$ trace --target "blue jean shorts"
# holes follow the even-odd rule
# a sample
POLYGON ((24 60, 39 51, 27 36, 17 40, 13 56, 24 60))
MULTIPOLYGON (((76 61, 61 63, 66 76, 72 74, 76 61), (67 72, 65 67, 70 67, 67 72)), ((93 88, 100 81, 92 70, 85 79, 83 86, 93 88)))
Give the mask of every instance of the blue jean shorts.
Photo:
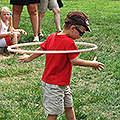
POLYGON ((70 91, 70 87, 68 86, 63 86, 55 85, 46 83, 42 81, 41 82, 43 94, 43 104, 45 112, 45 114, 56 115, 62 114, 63 112, 65 107, 73 107, 73 104, 72 95, 70 91))

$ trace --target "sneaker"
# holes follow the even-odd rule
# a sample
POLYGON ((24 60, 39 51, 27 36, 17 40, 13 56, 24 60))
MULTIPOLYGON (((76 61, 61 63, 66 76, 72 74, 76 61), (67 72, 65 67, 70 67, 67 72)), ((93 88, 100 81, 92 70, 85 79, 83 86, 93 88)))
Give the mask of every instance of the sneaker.
POLYGON ((34 38, 33 42, 39 42, 39 37, 37 36, 35 37, 34 38))

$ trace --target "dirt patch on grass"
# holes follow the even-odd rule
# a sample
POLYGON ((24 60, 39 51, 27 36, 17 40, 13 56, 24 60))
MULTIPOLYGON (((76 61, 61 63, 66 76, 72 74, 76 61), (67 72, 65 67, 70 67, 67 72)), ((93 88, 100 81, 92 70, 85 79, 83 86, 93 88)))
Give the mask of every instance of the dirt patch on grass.
POLYGON ((3 54, 5 55, 0 54, 0 60, 3 60, 8 59, 14 56, 14 54, 5 54, 7 55, 3 54))

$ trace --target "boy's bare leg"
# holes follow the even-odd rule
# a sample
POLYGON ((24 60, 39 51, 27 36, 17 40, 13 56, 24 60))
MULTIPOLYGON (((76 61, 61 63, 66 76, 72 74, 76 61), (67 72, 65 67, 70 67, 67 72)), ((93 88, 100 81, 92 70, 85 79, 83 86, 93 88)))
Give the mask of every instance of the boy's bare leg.
POLYGON ((70 108, 65 107, 65 113, 67 120, 76 120, 76 119, 73 107, 68 107, 70 108))
POLYGON ((56 120, 57 119, 57 115, 51 115, 49 114, 47 118, 47 120, 56 120))

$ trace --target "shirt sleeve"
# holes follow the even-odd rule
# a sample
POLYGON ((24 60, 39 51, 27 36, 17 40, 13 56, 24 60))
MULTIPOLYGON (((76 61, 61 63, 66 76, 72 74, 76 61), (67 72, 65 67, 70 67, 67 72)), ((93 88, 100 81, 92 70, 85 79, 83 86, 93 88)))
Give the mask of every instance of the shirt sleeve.
POLYGON ((49 36, 48 37, 44 42, 40 44, 40 46, 42 49, 43 50, 47 50, 48 49, 51 42, 55 35, 55 33, 54 33, 49 36))
POLYGON ((44 42, 40 44, 40 47, 43 49, 41 50, 46 50, 46 48, 47 40, 44 41, 44 42))
MULTIPOLYGON (((68 54, 68 58, 71 60, 77 57, 80 53, 81 52, 76 52, 78 53, 70 53, 68 54)), ((78 50, 76 46, 75 47, 75 43, 73 43, 69 46, 68 50, 78 50)))

